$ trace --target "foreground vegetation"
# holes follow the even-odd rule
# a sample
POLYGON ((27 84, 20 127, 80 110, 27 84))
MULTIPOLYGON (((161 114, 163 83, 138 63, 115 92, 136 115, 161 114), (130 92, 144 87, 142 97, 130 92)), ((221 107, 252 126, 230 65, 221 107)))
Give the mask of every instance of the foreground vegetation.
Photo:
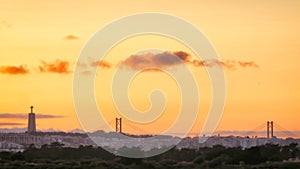
MULTIPOLYGON (((126 168, 131 169, 144 169, 161 168, 165 169, 172 168, 187 168, 191 169, 195 168, 218 168, 222 169, 241 168, 249 169, 260 168, 277 168, 296 169, 300 168, 300 162, 296 160, 300 158, 300 151, 296 144, 292 144, 288 146, 281 147, 277 145, 268 145, 250 148, 244 150, 240 148, 227 148, 220 146, 216 146, 212 148, 201 148, 197 150, 193 149, 183 149, 179 150, 174 148, 167 152, 158 156, 144 159, 134 159, 119 157, 109 153, 101 148, 94 148, 90 146, 75 148, 64 148, 59 143, 37 149, 32 147, 22 152, 17 153, 3 152, 0 153, 0 168, 3 169, 24 168, 39 169, 45 168, 52 169, 67 169, 72 168, 81 169, 106 169, 110 168, 121 169, 126 168)), ((126 151, 127 148, 124 148, 119 151, 126 151)))

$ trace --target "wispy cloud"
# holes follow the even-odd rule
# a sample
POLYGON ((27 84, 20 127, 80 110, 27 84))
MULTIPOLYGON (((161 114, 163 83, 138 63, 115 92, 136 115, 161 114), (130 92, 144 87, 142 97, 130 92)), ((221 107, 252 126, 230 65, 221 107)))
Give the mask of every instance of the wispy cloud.
POLYGON ((65 35, 64 40, 75 40, 79 39, 79 37, 74 35, 70 35, 72 34, 66 36, 65 35))
POLYGON ((80 62, 78 62, 76 63, 78 67, 83 68, 88 68, 88 64, 80 62))
POLYGON ((241 67, 254 67, 259 68, 259 67, 254 61, 246 62, 242 62, 240 61, 238 62, 241 67))
POLYGON ((240 67, 244 68, 248 67, 259 68, 259 66, 253 61, 244 61, 226 60, 222 60, 222 61, 214 59, 209 59, 211 60, 198 61, 200 60, 194 60, 190 62, 193 66, 198 67, 213 67, 217 66, 218 67, 222 67, 230 70, 234 70, 240 67))
MULTIPOLYGON (((28 118, 28 114, 18 114, 14 113, 14 114, 7 113, 4 113, 0 114, 0 120, 1 118, 4 119, 26 119, 28 118)), ((64 118, 65 116, 54 115, 44 114, 36 114, 36 118, 41 119, 59 118, 64 118)))
POLYGON ((0 20, 0 28, 11 28, 13 25, 7 21, 6 20, 2 20, 1 22, 0 20))
POLYGON ((97 67, 98 66, 102 68, 108 68, 106 69, 111 68, 112 64, 111 64, 107 62, 102 60, 103 61, 95 61, 91 62, 90 66, 91 65, 93 67, 97 67))
POLYGON ((0 118, 6 118, 4 119, 10 118, 23 119, 27 118, 28 115, 24 114, 15 114, 3 113, 5 114, 0 114, 0 118))
POLYGON ((245 61, 223 60, 212 59, 206 60, 201 60, 193 59, 190 54, 183 51, 174 51, 176 52, 164 51, 166 52, 156 53, 149 53, 137 54, 129 56, 126 60, 123 61, 119 64, 121 68, 128 68, 134 70, 141 70, 145 69, 145 71, 158 71, 159 69, 163 69, 176 66, 182 65, 186 63, 196 67, 220 67, 225 68, 230 70, 234 70, 239 67, 253 67, 258 68, 259 66, 253 61, 249 61, 243 62, 245 61))
POLYGON ((91 75, 93 73, 89 70, 85 70, 81 72, 83 75, 91 75))
POLYGON ((43 119, 56 118, 63 118, 66 116, 54 115, 40 114, 36 114, 36 118, 43 119))
POLYGON ((17 126, 26 125, 24 123, 20 123, 10 122, 0 122, 0 126, 17 126))
POLYGON ((102 60, 97 60, 99 61, 92 60, 90 57, 87 62, 77 62, 77 66, 81 68, 82 70, 82 74, 87 75, 91 75, 92 73, 91 69, 96 68, 94 67, 98 67, 102 69, 109 69, 113 67, 113 64, 109 62, 102 60))
POLYGON ((0 73, 6 74, 17 75, 21 75, 28 74, 29 72, 29 68, 28 70, 26 65, 14 66, 4 65, 6 66, 0 66, 0 73))
POLYGON ((62 74, 71 72, 69 70, 69 62, 67 61, 63 61, 58 59, 55 61, 50 63, 44 62, 46 61, 41 61, 42 64, 39 67, 40 72, 45 72, 58 73, 62 74))

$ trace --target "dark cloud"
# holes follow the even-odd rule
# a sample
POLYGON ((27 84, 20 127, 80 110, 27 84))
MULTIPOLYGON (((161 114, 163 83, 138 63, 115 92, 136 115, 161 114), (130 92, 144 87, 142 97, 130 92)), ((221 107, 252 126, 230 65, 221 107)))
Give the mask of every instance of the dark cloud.
POLYGON ((48 63, 44 61, 40 61, 43 63, 39 67, 40 72, 46 72, 57 73, 64 74, 62 73, 67 73, 71 72, 67 69, 69 69, 69 62, 65 61, 62 61, 58 59, 59 60, 53 61, 55 62, 48 63))
POLYGON ((133 55, 132 55, 125 60, 120 63, 120 66, 125 68, 129 68, 135 70, 140 70, 144 69, 153 70, 153 68, 158 69, 162 69, 173 66, 177 66, 184 63, 185 62, 187 62, 187 58, 189 58, 189 54, 188 54, 184 52, 176 52, 172 53, 172 52, 165 51, 165 52, 155 54, 151 53, 149 53, 138 55, 137 54, 133 55))
MULTIPOLYGON (((5 119, 26 119, 28 118, 28 114, 18 114, 2 113, 4 114, 0 114, 0 118, 5 119)), ((36 118, 41 119, 57 118, 63 118, 64 116, 53 115, 43 114, 36 114, 36 118)))
POLYGON ((0 122, 0 126, 16 126, 25 125, 27 124, 21 123, 7 122, 0 122))
POLYGON ((29 71, 26 66, 27 65, 21 65, 19 66, 1 66, 0 69, 0 73, 7 74, 18 75, 22 74, 20 75, 28 74, 29 72, 29 71))
POLYGON ((178 51, 174 52, 164 51, 166 52, 152 54, 154 53, 139 54, 141 55, 136 54, 128 57, 128 58, 120 63, 119 66, 123 68, 128 68, 134 70, 141 70, 145 69, 145 71, 156 71, 160 69, 164 69, 169 67, 176 66, 184 64, 189 64, 196 67, 222 67, 231 70, 235 70, 238 66, 241 67, 254 67, 258 68, 258 66, 254 61, 248 62, 237 61, 231 60, 220 60, 214 59, 204 60, 200 60, 192 59, 191 55, 183 51, 178 51))
POLYGON ((173 54, 180 58, 180 59, 185 61, 188 62, 189 62, 191 57, 190 54, 187 53, 183 51, 175 51, 177 52, 173 52, 173 54))
POLYGON ((79 37, 74 35, 68 35, 64 37, 64 40, 75 40, 79 39, 79 37))

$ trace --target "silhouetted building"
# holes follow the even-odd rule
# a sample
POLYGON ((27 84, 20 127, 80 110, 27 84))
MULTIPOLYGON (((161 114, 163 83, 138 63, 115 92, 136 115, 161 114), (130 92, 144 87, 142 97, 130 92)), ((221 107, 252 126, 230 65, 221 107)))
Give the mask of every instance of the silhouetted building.
POLYGON ((35 117, 35 113, 33 113, 33 109, 34 107, 32 106, 30 107, 31 111, 28 115, 28 128, 27 132, 29 133, 33 133, 36 132, 36 124, 35 117))

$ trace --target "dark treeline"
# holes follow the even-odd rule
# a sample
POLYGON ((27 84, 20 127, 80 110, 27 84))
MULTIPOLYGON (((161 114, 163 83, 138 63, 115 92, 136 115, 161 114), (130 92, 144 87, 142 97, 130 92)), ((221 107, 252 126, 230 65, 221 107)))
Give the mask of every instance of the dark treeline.
MULTIPOLYGON (((23 152, 14 153, 6 152, 0 152, 0 169, 25 168, 31 168, 35 169, 44 168, 54 169, 81 168, 87 169, 124 168, 137 168, 141 169, 160 168, 168 169, 169 168, 187 168, 191 169, 195 168, 222 168, 226 169, 233 168, 284 168, 293 169, 300 168, 300 162, 296 160, 300 158, 300 151, 296 144, 291 144, 287 146, 269 145, 249 148, 244 150, 240 148, 226 148, 222 146, 214 146, 213 148, 187 149, 181 149, 181 150, 174 148, 160 155, 143 159, 133 159, 116 156, 99 147, 95 148, 91 146, 82 146, 78 148, 68 148, 58 143, 54 143, 50 145, 45 145, 38 149, 33 147, 30 147, 23 152)), ((117 151, 128 151, 130 148, 123 147, 117 151)), ((137 148, 133 151, 136 153, 144 153, 137 148)))

